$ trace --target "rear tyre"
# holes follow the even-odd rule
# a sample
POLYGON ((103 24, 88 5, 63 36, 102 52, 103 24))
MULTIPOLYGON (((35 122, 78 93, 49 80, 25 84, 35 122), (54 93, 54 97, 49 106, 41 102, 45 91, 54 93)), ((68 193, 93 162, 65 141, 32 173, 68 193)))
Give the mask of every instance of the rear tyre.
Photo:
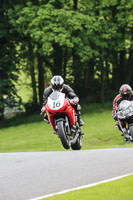
POLYGON ((71 148, 74 150, 80 150, 82 148, 82 144, 81 137, 79 136, 74 144, 71 145, 71 148))
POLYGON ((70 139, 66 134, 64 123, 64 121, 59 121, 57 124, 58 135, 64 148, 67 149, 69 149, 71 145, 70 140, 70 139))

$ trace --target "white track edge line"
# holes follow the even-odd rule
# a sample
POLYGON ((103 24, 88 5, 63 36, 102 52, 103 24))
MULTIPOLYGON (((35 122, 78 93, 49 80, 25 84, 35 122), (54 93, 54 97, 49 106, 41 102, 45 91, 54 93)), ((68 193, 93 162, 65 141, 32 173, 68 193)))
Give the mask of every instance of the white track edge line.
POLYGON ((127 174, 120 176, 108 179, 94 183, 86 185, 73 188, 65 190, 59 192, 53 193, 46 195, 30 199, 28 200, 40 200, 44 198, 50 197, 55 195, 62 194, 72 191, 77 190, 83 189, 98 185, 104 183, 116 180, 121 178, 126 177, 130 175, 133 175, 133 173, 129 173, 131 174, 127 174))

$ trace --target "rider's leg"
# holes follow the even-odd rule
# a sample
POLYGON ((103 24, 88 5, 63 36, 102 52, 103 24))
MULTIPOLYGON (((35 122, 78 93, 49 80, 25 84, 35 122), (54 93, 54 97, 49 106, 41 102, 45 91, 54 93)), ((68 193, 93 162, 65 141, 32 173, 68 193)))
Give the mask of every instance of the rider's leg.
POLYGON ((116 129, 120 130, 122 132, 121 128, 118 121, 117 123, 116 121, 116 126, 115 124, 116 129))
POLYGON ((79 126, 83 126, 84 124, 84 123, 81 117, 81 111, 80 113, 81 108, 82 107, 78 104, 76 108, 76 112, 78 116, 78 118, 79 126))
POLYGON ((115 128, 122 132, 121 136, 124 136, 124 133, 123 133, 119 123, 117 120, 115 127, 117 127, 115 128))
POLYGON ((45 111, 44 116, 44 121, 49 124, 50 123, 47 115, 45 111))

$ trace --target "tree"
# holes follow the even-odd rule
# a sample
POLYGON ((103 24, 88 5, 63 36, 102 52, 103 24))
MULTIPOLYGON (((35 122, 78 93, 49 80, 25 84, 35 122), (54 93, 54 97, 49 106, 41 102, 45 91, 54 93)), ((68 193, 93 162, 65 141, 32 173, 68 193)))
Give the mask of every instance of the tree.
MULTIPOLYGON (((28 52, 30 48, 31 56, 27 55, 27 61, 31 67, 32 84, 34 97, 36 96, 36 86, 35 82, 38 82, 39 103, 42 104, 42 95, 44 87, 46 69, 50 69, 52 75, 59 74, 63 76, 66 82, 72 85, 76 92, 81 97, 94 96, 104 102, 109 95, 107 94, 112 94, 113 90, 117 90, 123 82, 131 83, 132 81, 131 77, 133 72, 132 67, 133 52, 132 37, 133 24, 132 23, 132 8, 133 4, 131 0, 127 1, 123 0, 109 0, 111 1, 104 0, 100 1, 96 0, 89 1, 73 0, 74 1, 65 0, 33 1, 29 0, 27 1, 21 1, 14 5, 9 10, 10 23, 21 39, 21 43, 25 43, 27 51, 28 52), (35 80, 32 56, 35 56, 38 60, 36 68, 38 71, 38 80, 35 80)), ((37 98, 33 98, 35 102, 37 98)))
POLYGON ((11 96, 15 96, 17 97, 16 91, 13 84, 12 80, 17 81, 17 76, 15 72, 17 72, 17 62, 18 62, 16 49, 14 39, 18 37, 14 34, 13 34, 10 32, 12 28, 11 24, 9 22, 8 11, 8 7, 10 3, 11 2, 6 1, 2 1, 1 3, 0 12, 0 55, 0 119, 4 118, 3 117, 3 112, 5 103, 3 97, 5 95, 11 96))

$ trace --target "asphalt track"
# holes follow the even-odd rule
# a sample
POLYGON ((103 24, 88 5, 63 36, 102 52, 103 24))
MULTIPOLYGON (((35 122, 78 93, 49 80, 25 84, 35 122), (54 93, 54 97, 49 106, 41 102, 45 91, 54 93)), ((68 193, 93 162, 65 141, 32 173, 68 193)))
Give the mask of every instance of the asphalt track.
POLYGON ((133 148, 121 149, 109 149, 91 150, 69 151, 43 152, 17 153, 0 153, 0 200, 28 200, 37 197, 77 187, 101 181, 115 177, 120 176, 127 174, 133 173, 133 148))

